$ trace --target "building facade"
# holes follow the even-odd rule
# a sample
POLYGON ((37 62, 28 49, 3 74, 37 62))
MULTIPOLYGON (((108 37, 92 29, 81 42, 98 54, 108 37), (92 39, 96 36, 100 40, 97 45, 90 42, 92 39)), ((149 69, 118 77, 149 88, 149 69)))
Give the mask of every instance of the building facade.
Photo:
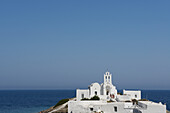
POLYGON ((116 85, 115 87, 112 83, 112 74, 110 72, 106 72, 104 75, 104 82, 102 84, 96 83, 98 82, 93 83, 90 85, 89 85, 88 89, 77 89, 76 91, 76 95, 77 101, 79 101, 84 98, 88 98, 89 99, 96 95, 97 96, 102 100, 109 101, 109 100, 116 101, 117 97, 118 97, 122 100, 123 98, 131 100, 132 99, 137 99, 137 100, 141 99, 141 91, 129 91, 123 90, 124 95, 122 97, 121 95, 117 96, 117 92, 116 85))
POLYGON ((110 72, 106 72, 104 75, 104 82, 101 84, 100 84, 96 82, 89 85, 88 89, 77 89, 76 92, 76 100, 74 101, 69 101, 68 104, 68 113, 166 113, 166 105, 164 105, 161 103, 156 103, 149 101, 141 101, 141 92, 140 90, 136 91, 132 90, 123 90, 123 94, 119 94, 117 91, 116 86, 115 87, 112 83, 112 75, 110 72), (101 99, 99 100, 87 100, 95 96, 97 96, 101 99))

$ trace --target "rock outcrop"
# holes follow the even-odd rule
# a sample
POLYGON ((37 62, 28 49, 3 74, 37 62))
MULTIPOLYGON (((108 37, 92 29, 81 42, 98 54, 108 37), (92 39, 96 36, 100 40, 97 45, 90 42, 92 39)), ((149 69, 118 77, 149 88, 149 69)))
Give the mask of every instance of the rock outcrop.
MULTIPOLYGON (((68 102, 64 102, 66 103, 61 104, 63 105, 53 106, 48 109, 44 110, 38 113, 68 113, 68 102)), ((75 100, 75 98, 70 98, 72 99, 68 99, 71 100, 75 100)), ((57 105, 57 104, 56 103, 56 105, 57 105)))

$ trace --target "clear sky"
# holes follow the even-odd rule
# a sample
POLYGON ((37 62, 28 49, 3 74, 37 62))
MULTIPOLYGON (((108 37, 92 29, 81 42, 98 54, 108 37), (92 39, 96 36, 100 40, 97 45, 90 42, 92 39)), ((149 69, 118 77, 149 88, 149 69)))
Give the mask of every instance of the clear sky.
POLYGON ((50 0, 1 0, 0 3, 0 89, 67 89, 86 88, 93 82, 103 83, 103 74, 108 69, 113 75, 113 84, 117 86, 118 89, 170 89, 170 0, 105 0, 50 0))

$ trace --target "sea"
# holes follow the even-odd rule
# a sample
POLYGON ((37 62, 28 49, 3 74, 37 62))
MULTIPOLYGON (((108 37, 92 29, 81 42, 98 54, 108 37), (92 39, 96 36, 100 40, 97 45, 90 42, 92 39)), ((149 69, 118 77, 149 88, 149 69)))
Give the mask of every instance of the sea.
MULTIPOLYGON (((59 100, 66 98, 70 98, 75 97, 76 93, 76 91, 74 90, 0 90, 0 113, 37 113, 50 107, 55 105, 59 100)), ((170 111, 170 90, 142 90, 142 97, 155 102, 161 102, 164 104, 166 103, 168 111, 169 109, 170 111)), ((122 91, 121 89, 120 92, 122 91)))

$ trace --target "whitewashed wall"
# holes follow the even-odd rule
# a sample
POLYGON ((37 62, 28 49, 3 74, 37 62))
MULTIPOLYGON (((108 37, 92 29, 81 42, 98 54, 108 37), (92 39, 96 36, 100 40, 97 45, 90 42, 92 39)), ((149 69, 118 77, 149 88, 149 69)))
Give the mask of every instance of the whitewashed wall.
POLYGON ((78 101, 80 102, 73 101, 69 101, 68 106, 68 113, 81 113, 79 112, 84 113, 89 113, 93 112, 89 109, 92 108, 93 108, 93 111, 103 111, 105 113, 127 113, 127 109, 124 109, 124 103, 122 102, 116 103, 118 102, 109 103, 101 101, 78 101), (116 112, 114 107, 117 107, 117 112, 116 112))
POLYGON ((166 113, 166 105, 160 104, 162 103, 158 104, 160 103, 156 103, 149 101, 140 101, 138 102, 139 106, 142 106, 143 108, 142 110, 142 108, 137 111, 139 112, 136 111, 138 110, 133 110, 135 111, 132 113, 140 113, 140 112, 143 113, 166 113))
POLYGON ((130 95, 131 96, 131 100, 132 99, 140 100, 141 98, 141 91, 135 91, 127 90, 123 90, 123 94, 126 95, 130 95))
POLYGON ((91 97, 95 96, 95 92, 97 92, 97 95, 100 96, 101 92, 101 88, 99 84, 100 83, 92 83, 90 86, 90 97, 91 97))
POLYGON ((80 101, 82 98, 82 94, 84 94, 84 98, 89 98, 89 90, 87 89, 88 90, 84 90, 80 89, 82 90, 78 89, 76 91, 76 97, 77 101, 80 101))

